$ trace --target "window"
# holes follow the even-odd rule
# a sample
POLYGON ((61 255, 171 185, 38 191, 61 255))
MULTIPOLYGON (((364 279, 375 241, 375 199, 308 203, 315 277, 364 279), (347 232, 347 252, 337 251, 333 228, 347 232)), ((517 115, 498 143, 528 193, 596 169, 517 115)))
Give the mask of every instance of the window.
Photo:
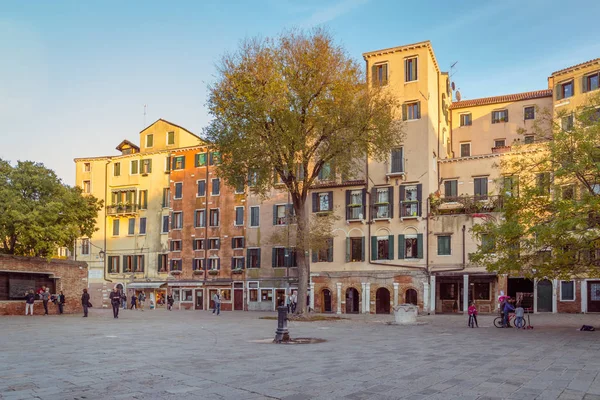
POLYGON ((272 289, 262 289, 260 290, 261 294, 261 301, 266 302, 272 302, 273 299, 272 294, 272 289))
POLYGON ((499 147, 505 147, 506 145, 506 140, 504 139, 497 139, 495 140, 494 141, 494 147, 498 148, 499 147))
POLYGON ((469 157, 471 154, 471 143, 469 142, 467 143, 461 143, 460 146, 460 156, 463 157, 469 157))
POLYGON ((574 185, 566 185, 568 186, 563 186, 561 189, 561 196, 563 200, 573 200, 575 197, 575 189, 574 185))
POLYGON ((560 290, 560 301, 574 301, 575 299, 575 282, 573 281, 561 281, 560 290))
POLYGON ((437 254, 440 255, 451 255, 451 236, 447 235, 443 236, 437 236, 437 254))
POLYGON ((252 187, 256 186, 258 179, 258 172, 254 170, 250 170, 248 174, 248 187, 252 187))
POLYGON ((83 164, 83 168, 84 172, 90 172, 91 170, 91 163, 87 162, 83 164))
POLYGON ((237 226, 243 226, 244 224, 244 207, 242 206, 237 206, 239 207, 235 207, 235 218, 234 225, 237 226))
POLYGON ((174 145, 175 143, 175 132, 170 131, 172 132, 167 132, 167 145, 174 145))
POLYGON ((165 208, 169 208, 170 206, 170 188, 164 188, 163 191, 162 207, 165 208))
POLYGON ((221 156, 219 151, 214 151, 209 154, 209 165, 217 165, 219 164, 221 160, 221 156))
POLYGON ((209 238, 208 241, 208 249, 211 250, 216 250, 220 249, 220 239, 218 238, 209 238))
POLYGON ((120 162, 117 162, 113 164, 113 168, 114 176, 116 177, 120 176, 120 162))
POLYGON ((170 270, 173 271, 182 271, 182 260, 180 259, 171 259, 170 262, 170 270))
POLYGON ((327 212, 333 210, 333 192, 321 192, 319 193, 313 193, 312 197, 313 205, 312 203, 313 212, 327 212))
POLYGON ((183 212, 179 211, 180 212, 173 212, 172 217, 173 215, 172 222, 172 229, 182 229, 183 225, 183 212))
POLYGON ((195 210, 194 219, 194 227, 197 228, 202 228, 206 226, 206 219, 205 210, 195 210))
POLYGON ((540 195, 549 195, 550 191, 550 173, 544 172, 545 173, 540 173, 536 174, 536 186, 540 195))
POLYGON ((195 155, 195 167, 199 167, 206 166, 207 153, 199 153, 195 155))
POLYGON ((220 194, 220 180, 219 178, 215 178, 213 179, 212 180, 212 190, 211 194, 212 196, 216 196, 220 194))
POLYGON ((250 209, 250 227, 258 227, 259 225, 259 206, 251 206, 250 209))
POLYGON ((468 114, 460 114, 460 126, 471 126, 472 124, 472 114, 470 113, 466 113, 468 114))
POLYGON ((492 111, 492 124, 499 123, 508 122, 508 110, 499 110, 495 111, 492 111))
POLYGON ((90 253, 90 239, 85 238, 87 239, 82 239, 81 246, 81 254, 84 255, 89 255, 90 253))
POLYGON ((372 260, 394 260, 393 251, 394 247, 393 242, 393 236, 372 236, 372 260))
POLYGON ((158 271, 161 272, 166 272, 166 269, 168 265, 168 254, 158 254, 158 271))
POLYGON ((220 270, 220 258, 213 257, 208 259, 208 270, 220 270))
POLYGON ((474 291, 473 295, 475 300, 489 300, 491 299, 490 290, 490 283, 488 282, 474 282, 473 287, 473 291, 474 291))
POLYGON ((185 156, 177 156, 172 158, 172 170, 180 170, 185 168, 185 156))
POLYGON ((416 102, 412 102, 403 104, 403 120, 407 121, 408 120, 415 120, 420 119, 420 102, 418 101, 414 101, 416 102))
POLYGON ((261 249, 259 248, 251 248, 253 249, 248 249, 247 254, 247 268, 260 268, 260 253, 261 249))
POLYGON ((249 289, 248 290, 249 297, 249 301, 253 302, 257 302, 258 300, 258 283, 250 282, 248 284, 249 289), (257 286, 252 286, 252 285, 256 285, 257 286))
POLYGON ((134 211, 134 206, 136 202, 136 190, 122 190, 120 191, 113 191, 111 194, 111 199, 112 205, 116 205, 125 210, 130 211, 134 211))
POLYGON ((144 272, 145 262, 145 256, 143 255, 134 255, 133 258, 133 263, 134 261, 133 268, 133 272, 144 272))
POLYGON ((273 254, 272 265, 272 267, 276 268, 279 267, 285 267, 286 265, 286 249, 282 247, 274 247, 272 250, 273 254))
POLYGON ((119 236, 120 220, 116 219, 114 220, 113 221, 113 236, 119 236))
POLYGON ((378 219, 388 219, 393 217, 393 210, 392 206, 393 202, 393 187, 387 187, 383 188, 375 188, 373 198, 374 198, 375 218, 378 219))
POLYGON ((83 192, 88 194, 91 193, 91 181, 89 180, 85 180, 87 181, 83 181, 83 192))
POLYGON ((152 172, 152 160, 150 159, 142 159, 141 162, 141 173, 144 174, 148 174, 152 172))
POLYGON ((218 209, 210 209, 209 214, 210 222, 209 220, 209 225, 212 227, 218 227, 220 222, 220 210, 218 209))
POLYGON ((556 96, 557 100, 568 98, 573 96, 574 94, 574 83, 571 79, 571 81, 558 84, 556 88, 556 96))
POLYGON ((140 219, 139 230, 139 234, 141 235, 145 235, 146 233, 146 227, 147 221, 146 217, 141 217, 140 219))
POLYGON ((382 86, 387 85, 388 81, 388 66, 386 62, 381 64, 376 64, 372 66, 372 86, 382 86))
POLYGON ((421 207, 422 187, 419 183, 419 185, 400 185, 400 196, 401 218, 412 217, 417 217, 421 215, 420 211, 421 207))
POLYGON ((153 147, 153 134, 150 134, 146 136, 146 147, 153 147))
POLYGON ((534 135, 525 135, 524 139, 524 143, 526 144, 530 144, 534 143, 534 135))
POLYGON ((402 173, 404 172, 403 153, 403 149, 401 146, 400 148, 394 149, 392 150, 391 154, 390 173, 402 173))
POLYGON ((582 91, 585 92, 596 90, 600 87, 600 72, 596 72, 590 75, 584 76, 583 80, 583 84, 582 91))
POLYGON ((108 256, 108 272, 111 273, 119 273, 120 269, 120 257, 118 256, 108 256))
POLYGON ((327 162, 322 165, 320 171, 319 169, 318 178, 319 180, 324 181, 332 180, 334 179, 334 175, 332 172, 332 166, 330 162, 327 162))
POLYGON ((205 240, 203 239, 194 239, 192 245, 193 243, 193 250, 205 250, 205 240))
POLYGON ((162 228, 161 233, 163 233, 164 234, 169 232, 169 217, 170 216, 166 215, 162 217, 162 228))
MULTIPOLYGON (((407 259, 422 258, 422 254, 418 254, 420 253, 419 248, 420 243, 418 235, 404 235, 403 242, 404 240, 404 258, 407 259)), ((422 249, 421 252, 422 253, 422 249)))
POLYGON ((178 182, 174 184, 175 192, 174 199, 181 199, 182 197, 182 192, 183 184, 182 182, 178 182))
POLYGON ((182 241, 180 240, 171 240, 170 243, 170 251, 181 251, 182 247, 182 241))
POLYGON ((241 194, 245 193, 245 184, 242 178, 238 178, 237 182, 235 185, 234 193, 237 194, 241 194))
POLYGON ((206 181, 204 180, 198 180, 197 183, 197 197, 204 197, 206 194, 206 181))
POLYGON ((235 270, 244 269, 245 267, 245 262, 244 257, 232 257, 232 263, 231 268, 235 270))
POLYGON ((139 170, 139 160, 132 160, 130 163, 130 175, 134 175, 138 174, 139 170))
POLYGON ((134 235, 135 231, 135 218, 132 218, 128 219, 128 235, 134 235))
POLYGON ((193 271, 200 271, 204 270, 204 259, 198 258, 194 258, 193 261, 193 266, 192 264, 193 271))
POLYGON ((571 114, 561 118, 561 126, 562 130, 567 131, 569 131, 573 129, 574 125, 574 118, 573 114, 571 114))
POLYGON ((529 106, 524 108, 524 120, 531 120, 535 119, 535 107, 533 106, 529 106))
POLYGON ((514 195, 518 195, 518 177, 516 176, 506 176, 504 177, 503 178, 503 191, 505 196, 510 197, 514 195))
MULTIPOLYGON (((330 239, 326 239, 326 243, 324 248, 321 249, 316 252, 316 261, 313 255, 313 261, 318 262, 333 262, 333 238, 328 238, 330 239)), ((312 254, 315 254, 314 250, 312 254)))
POLYGON ((405 82, 417 81, 418 77, 418 72, 417 74, 418 66, 418 61, 417 57, 411 57, 413 58, 408 58, 404 60, 405 64, 405 82))
POLYGON ((140 190, 139 193, 139 207, 141 210, 145 210, 147 209, 148 199, 148 190, 140 190))
POLYGON ((482 234, 481 237, 481 248, 482 252, 487 254, 492 253, 495 251, 495 241, 493 237, 491 235, 487 234, 482 234))
POLYGON ((488 177, 482 177, 478 178, 474 178, 474 194, 477 199, 482 200, 487 199, 488 197, 488 177))
MULTIPOLYGON (((293 209, 290 204, 284 204, 280 205, 273 205, 273 225, 287 225, 289 221, 289 217, 291 217, 293 213, 293 209)), ((314 202, 313 205, 314 208, 314 202)))
POLYGON ((458 291, 456 286, 458 285, 455 283, 440 283, 440 299, 443 300, 456 300, 456 295, 458 291))
POLYGON ((347 220, 355 220, 364 219, 365 215, 365 198, 366 192, 361 189, 357 190, 346 190, 346 202, 347 206, 346 217, 347 220))
POLYGON ((349 262, 359 262, 364 261, 364 237, 354 237, 349 239, 350 243, 350 247, 349 262))
POLYGON ((232 240, 232 248, 235 249, 240 249, 244 248, 244 237, 233 237, 232 240))

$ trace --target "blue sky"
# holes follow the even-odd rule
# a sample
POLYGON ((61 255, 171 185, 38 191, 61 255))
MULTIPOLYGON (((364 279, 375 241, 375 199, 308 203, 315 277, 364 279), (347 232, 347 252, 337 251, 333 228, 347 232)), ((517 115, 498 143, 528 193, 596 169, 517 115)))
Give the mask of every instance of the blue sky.
POLYGON ((440 67, 445 71, 458 60, 453 78, 465 99, 547 88, 547 75, 561 68, 600 56, 600 25, 597 21, 600 5, 598 1, 518 0, 485 1, 311 0, 216 1, 208 0, 167 2, 163 1, 23 1, 3 0, 0 5, 0 133, 0 158, 11 160, 36 160, 55 170, 66 183, 74 184, 74 157, 116 154, 115 146, 124 138, 138 142, 138 133, 144 126, 143 105, 147 104, 146 123, 163 117, 199 134, 209 119, 205 109, 206 87, 214 78, 215 64, 224 52, 235 49, 241 40, 247 37, 276 35, 286 28, 326 25, 353 58, 360 59, 363 52, 431 39, 440 67))

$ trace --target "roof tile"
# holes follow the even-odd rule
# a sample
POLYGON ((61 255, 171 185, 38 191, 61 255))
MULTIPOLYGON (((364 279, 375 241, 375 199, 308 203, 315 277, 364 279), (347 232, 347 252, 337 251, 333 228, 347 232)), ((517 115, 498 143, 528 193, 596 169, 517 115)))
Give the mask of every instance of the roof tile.
POLYGON ((552 96, 552 89, 545 89, 547 90, 542 90, 513 94, 489 97, 467 100, 452 103, 449 109, 455 109, 476 106, 487 105, 517 101, 528 100, 552 96))

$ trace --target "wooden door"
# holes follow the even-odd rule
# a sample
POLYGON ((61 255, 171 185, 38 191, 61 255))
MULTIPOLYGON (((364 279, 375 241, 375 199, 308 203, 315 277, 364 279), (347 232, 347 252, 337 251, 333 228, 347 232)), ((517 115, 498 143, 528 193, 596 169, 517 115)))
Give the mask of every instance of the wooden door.
POLYGON ((600 281, 588 281, 588 295, 587 308, 587 312, 600 312, 600 281))
POLYGON ((323 292, 323 312, 325 312, 327 313, 332 311, 331 306, 331 293, 328 289, 324 289, 323 292))
POLYGON ((195 309, 198 310, 202 310, 204 309, 203 304, 203 289, 196 289, 195 293, 196 291, 195 297, 196 295, 195 302, 195 309))
POLYGON ((538 282, 537 285, 537 312, 552 312, 553 305, 552 304, 552 294, 553 286, 551 281, 546 279, 538 282))
POLYGON ((390 314, 390 291, 385 288, 379 288, 376 292, 376 314, 390 314))
POLYGON ((234 310, 244 310, 243 293, 243 289, 234 289, 234 310))

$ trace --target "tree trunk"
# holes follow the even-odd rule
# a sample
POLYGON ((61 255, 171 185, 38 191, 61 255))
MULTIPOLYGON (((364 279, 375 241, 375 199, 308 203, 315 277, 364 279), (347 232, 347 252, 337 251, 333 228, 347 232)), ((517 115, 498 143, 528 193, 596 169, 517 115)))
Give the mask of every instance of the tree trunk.
POLYGON ((307 301, 309 274, 309 258, 307 254, 309 250, 307 243, 308 243, 307 231, 308 223, 308 215, 305 210, 304 204, 294 204, 297 220, 297 236, 296 241, 297 245, 298 281, 298 292, 296 314, 305 314, 307 311, 307 301))

